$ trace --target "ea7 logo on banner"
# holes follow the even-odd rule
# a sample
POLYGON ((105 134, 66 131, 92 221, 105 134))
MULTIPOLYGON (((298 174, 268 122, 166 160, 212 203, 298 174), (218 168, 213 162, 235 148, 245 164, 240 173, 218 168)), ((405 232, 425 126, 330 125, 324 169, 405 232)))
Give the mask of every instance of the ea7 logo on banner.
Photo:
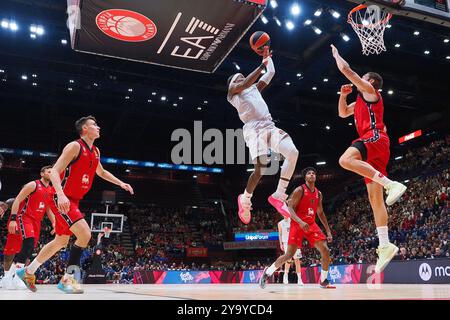
MULTIPOLYGON (((214 26, 203 21, 196 17, 192 17, 184 30, 185 36, 181 36, 174 47, 171 50, 171 56, 188 59, 207 61, 222 42, 236 25, 228 22, 222 30, 216 26, 214 26)), ((165 48, 174 31, 180 22, 182 14, 180 11, 176 17, 172 25, 163 42, 157 52, 160 55, 165 48)))

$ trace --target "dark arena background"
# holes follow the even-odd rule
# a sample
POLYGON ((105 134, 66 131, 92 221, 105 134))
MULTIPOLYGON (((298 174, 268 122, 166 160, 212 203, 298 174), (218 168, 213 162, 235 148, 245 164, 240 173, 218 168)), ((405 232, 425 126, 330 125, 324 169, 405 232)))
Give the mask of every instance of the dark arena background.
MULTIPOLYGON (((79 281, 85 293, 71 296, 56 289, 65 272, 75 239, 35 271, 37 292, 1 284, 0 300, 243 300, 315 300, 399 300, 450 300, 450 63, 449 0, 410 0, 400 5, 391 1, 297 0, 270 1, 200 0, 141 0, 119 1, 78 0, 60 1, 38 0, 1 0, 0 7, 0 150, 2 156, 0 202, 17 196, 23 185, 38 178, 41 167, 54 164, 68 142, 79 139, 73 123, 88 114, 96 118, 102 134, 95 144, 100 149, 102 167, 134 188, 134 195, 98 177, 79 206, 93 234, 88 245, 81 254, 79 281), (267 200, 277 187, 279 174, 262 177, 252 197, 252 216, 250 224, 240 222, 237 201, 255 167, 249 161, 237 163, 234 157, 239 151, 225 132, 243 128, 235 108, 227 100, 227 78, 240 71, 245 77, 261 64, 261 58, 249 46, 249 37, 256 30, 269 34, 276 73, 263 95, 276 126, 288 133, 300 153, 286 194, 305 183, 301 170, 313 166, 317 171, 317 186, 323 194, 323 207, 333 238, 329 245, 331 262, 327 279, 336 289, 321 289, 321 259, 319 251, 303 243, 300 276, 305 285, 299 285, 294 263, 289 269, 286 285, 284 266, 269 276, 265 290, 258 286, 264 271, 282 254, 277 223, 283 218, 267 200), (373 70, 383 76, 384 121, 390 140, 389 178, 408 186, 404 195, 388 209, 389 240, 400 249, 381 274, 374 271, 379 240, 363 177, 342 168, 338 159, 357 137, 354 119, 337 116, 341 86, 350 82, 338 70, 330 48, 332 43, 359 76, 373 70), (383 7, 393 13, 391 20, 383 22, 385 52, 363 56, 361 42, 346 18, 351 9, 362 3, 383 7), (223 144, 213 153, 220 161, 213 163, 203 158, 212 140, 207 131, 221 134, 223 144), (191 142, 180 164, 172 155, 179 143, 176 132, 188 134, 191 142)), ((34 260, 41 249, 54 238, 49 218, 43 217, 39 241, 29 261, 34 260)), ((0 221, 0 252, 4 252, 8 233, 9 209, 0 221)), ((355 85, 348 102, 356 100, 355 85)), ((236 140, 242 139, 242 131, 237 131, 236 140)), ((2 261, 0 277, 6 272, 2 261)), ((323 232, 325 227, 316 219, 323 232)))

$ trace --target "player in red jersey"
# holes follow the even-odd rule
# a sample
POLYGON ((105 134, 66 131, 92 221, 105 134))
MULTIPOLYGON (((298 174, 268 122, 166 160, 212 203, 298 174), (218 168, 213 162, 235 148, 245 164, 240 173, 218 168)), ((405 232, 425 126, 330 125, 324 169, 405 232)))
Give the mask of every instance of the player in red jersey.
POLYGON ((62 278, 57 287, 65 293, 83 293, 73 274, 78 273, 82 251, 88 246, 92 231, 78 208, 79 202, 90 189, 96 174, 103 179, 119 186, 134 195, 132 187, 125 183, 103 168, 100 162, 100 152, 94 145, 95 140, 100 137, 100 129, 93 115, 76 120, 75 127, 81 138, 68 144, 54 165, 51 174, 51 180, 56 192, 59 213, 55 213, 56 219, 56 238, 46 245, 28 267, 18 270, 17 274, 25 283, 30 290, 36 291, 34 274, 39 267, 61 249, 66 247, 72 234, 77 238, 71 249, 65 275, 62 278))
POLYGON ((16 268, 23 268, 28 259, 30 259, 34 249, 37 245, 39 240, 41 223, 45 212, 54 227, 55 219, 53 212, 50 209, 53 193, 50 184, 50 178, 51 166, 45 166, 40 170, 41 179, 30 182, 24 185, 12 204, 11 213, 7 225, 8 231, 7 242, 4 249, 4 260, 5 276, 2 280, 2 288, 11 289, 23 288, 23 283, 15 275, 16 268))
POLYGON ((311 167, 303 169, 302 174, 305 179, 305 183, 294 190, 288 202, 288 207, 291 214, 291 223, 288 242, 288 247, 286 253, 278 258, 270 267, 266 267, 263 274, 260 279, 260 287, 264 290, 268 278, 279 268, 293 257, 297 249, 302 246, 303 237, 307 239, 311 247, 315 247, 321 254, 321 269, 320 287, 327 289, 334 289, 335 287, 331 285, 327 279, 330 261, 330 251, 326 243, 332 241, 332 236, 327 219, 324 213, 322 204, 323 198, 322 193, 315 187, 316 177, 316 170, 311 167), (316 213, 325 228, 327 235, 325 236, 315 221, 316 213))
POLYGON ((344 153, 339 160, 340 165, 345 169, 359 174, 365 178, 370 203, 373 211, 379 239, 378 258, 375 268, 375 272, 379 273, 385 268, 398 251, 398 247, 389 242, 388 229, 388 216, 383 197, 383 187, 387 192, 386 205, 392 205, 406 192, 406 186, 398 182, 393 181, 386 177, 386 169, 390 155, 390 142, 383 119, 384 107, 383 100, 379 91, 382 87, 383 79, 379 74, 372 72, 365 74, 362 78, 350 68, 349 64, 340 56, 337 49, 331 44, 333 56, 339 69, 347 79, 351 80, 352 85, 343 85, 339 101, 339 116, 345 118, 354 115, 355 123, 359 137, 344 153), (352 91, 353 84, 358 91, 357 101, 347 105, 347 97, 352 91))

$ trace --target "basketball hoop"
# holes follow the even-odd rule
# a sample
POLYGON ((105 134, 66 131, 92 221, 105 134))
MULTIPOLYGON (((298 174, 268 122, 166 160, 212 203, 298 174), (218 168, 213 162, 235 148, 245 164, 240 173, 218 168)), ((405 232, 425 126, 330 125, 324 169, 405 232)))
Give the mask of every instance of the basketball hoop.
POLYGON ((349 12, 348 17, 348 22, 356 32, 362 44, 362 51, 364 55, 379 54, 387 49, 384 44, 384 32, 387 24, 392 17, 392 14, 376 5, 358 5, 349 12))
POLYGON ((104 227, 103 230, 103 231, 105 238, 109 238, 111 231, 112 230, 108 227, 104 227))

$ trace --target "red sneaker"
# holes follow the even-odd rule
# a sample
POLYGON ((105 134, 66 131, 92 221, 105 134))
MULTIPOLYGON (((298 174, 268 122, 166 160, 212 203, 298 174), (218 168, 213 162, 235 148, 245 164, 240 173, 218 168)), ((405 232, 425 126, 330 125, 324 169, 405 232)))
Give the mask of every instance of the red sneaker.
POLYGON ((282 216, 286 218, 290 218, 291 216, 291 215, 288 209, 286 202, 280 199, 276 198, 272 195, 270 197, 269 195, 268 201, 282 216))
POLYGON ((249 224, 251 220, 251 203, 249 199, 245 197, 244 198, 244 194, 242 194, 238 196, 238 215, 243 224, 249 224))

